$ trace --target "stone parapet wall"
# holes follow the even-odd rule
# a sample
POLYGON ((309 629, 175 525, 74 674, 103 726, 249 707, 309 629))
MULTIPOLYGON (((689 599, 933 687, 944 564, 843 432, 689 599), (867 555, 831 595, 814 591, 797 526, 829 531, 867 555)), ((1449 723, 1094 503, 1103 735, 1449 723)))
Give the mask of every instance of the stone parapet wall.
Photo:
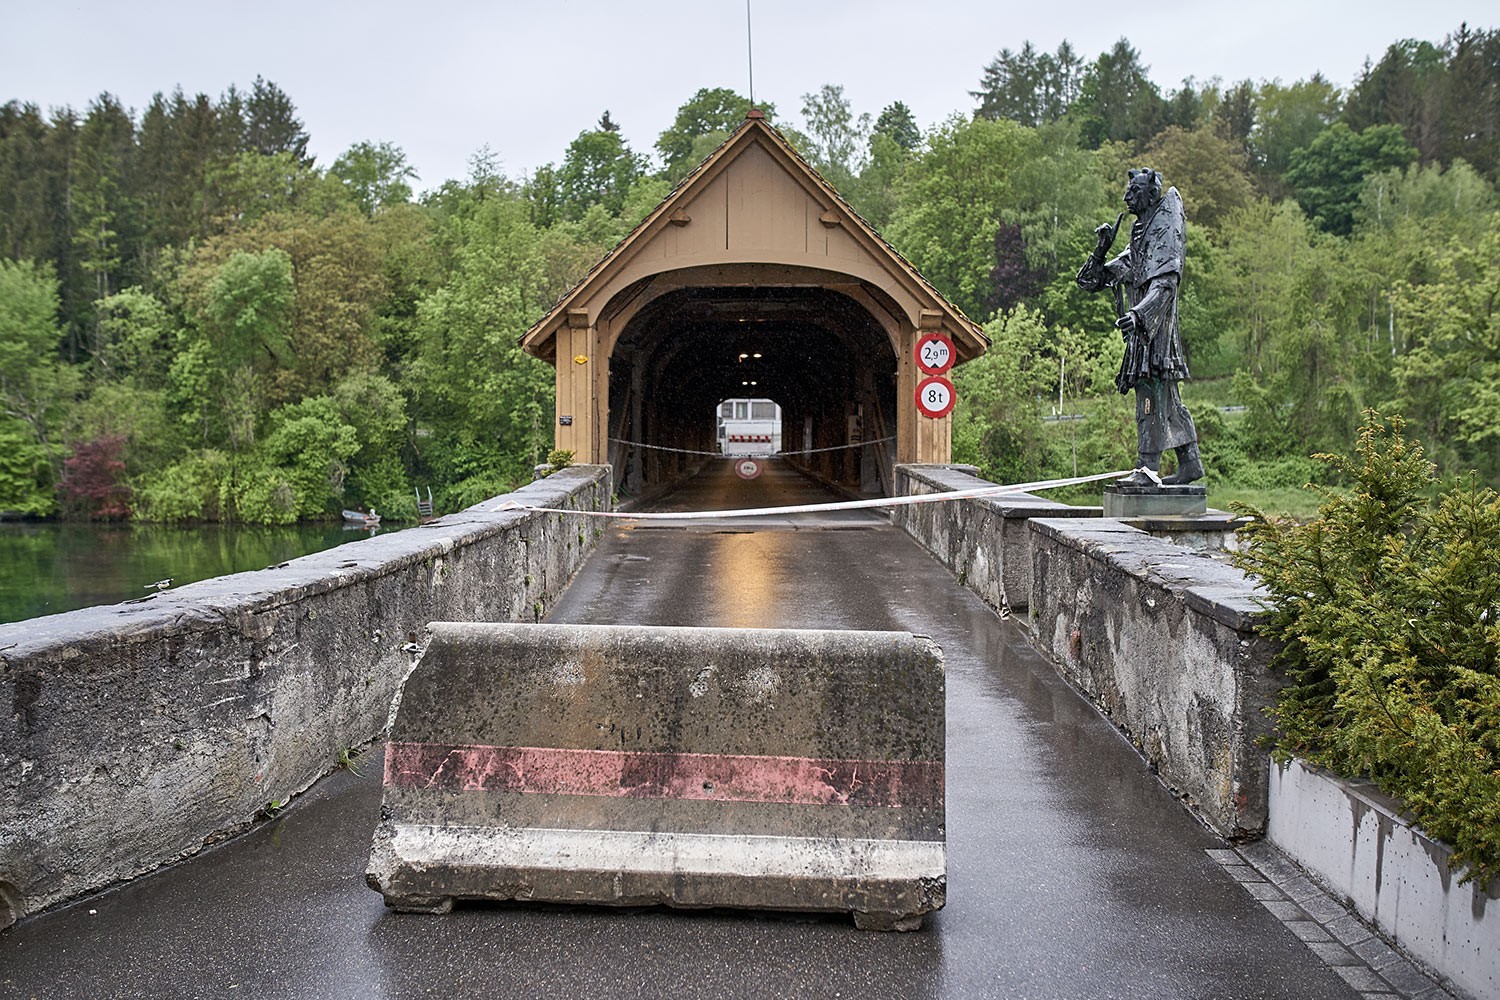
MULTIPOLYGON (((1026 525, 1031 518, 1099 518, 1101 507, 1073 506, 1031 494, 1018 493, 992 498, 977 498, 941 503, 923 503, 893 508, 892 520, 928 550, 968 588, 999 612, 1028 607, 1032 584, 1031 535, 1026 525)), ((973 466, 897 465, 895 491, 898 496, 959 491, 996 485, 978 477, 973 466)))
MULTIPOLYGON (((1144 524, 1150 531, 1101 517, 1100 507, 1074 507, 1027 493, 894 508, 892 519, 953 572, 960 582, 998 611, 1027 608, 1036 646, 1133 741, 1172 789, 1212 828, 1230 838, 1260 836, 1266 823, 1267 759, 1255 740, 1270 729, 1263 708, 1272 702, 1277 685, 1269 669, 1270 646, 1252 632, 1254 586, 1242 571, 1176 542, 1152 536, 1161 526, 1144 524)), ((898 495, 950 492, 994 485, 972 474, 971 467, 903 464, 895 469, 898 495)), ((1186 533, 1195 549, 1207 551, 1226 547, 1233 518, 1194 518, 1186 533)))
POLYGON ((1268 665, 1273 647, 1251 629, 1257 609, 1252 580, 1237 569, 1114 520, 1035 519, 1030 621, 1037 647, 1138 747, 1166 783, 1210 827, 1231 840, 1263 835, 1267 813, 1268 757, 1256 740, 1271 729, 1264 708, 1272 702, 1278 685, 1268 665))
POLYGON ((384 731, 392 698, 410 668, 429 621, 529 621, 539 619, 581 565, 602 529, 594 519, 495 508, 505 498, 536 506, 607 510, 612 492, 608 466, 576 466, 499 498, 415 528, 355 542, 263 570, 203 581, 138 600, 0 626, 0 924, 142 874, 242 828, 274 802, 284 802, 339 765, 340 753, 371 741, 384 731))

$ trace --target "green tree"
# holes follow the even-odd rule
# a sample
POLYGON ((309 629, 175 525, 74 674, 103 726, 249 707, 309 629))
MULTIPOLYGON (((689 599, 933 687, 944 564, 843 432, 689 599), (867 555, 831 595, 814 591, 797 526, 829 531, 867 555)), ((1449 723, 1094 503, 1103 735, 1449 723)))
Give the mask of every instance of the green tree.
POLYGON ((842 193, 860 215, 878 230, 886 229, 896 211, 900 197, 899 192, 902 174, 915 155, 887 134, 878 131, 871 134, 869 154, 863 170, 852 186, 842 193))
POLYGON ((810 147, 808 152, 816 167, 837 190, 849 190, 863 167, 868 154, 871 120, 868 114, 855 115, 840 86, 825 84, 817 93, 803 94, 802 114, 810 147))
POLYGON ((267 215, 277 213, 301 213, 316 216, 326 216, 356 205, 356 193, 335 176, 315 170, 288 152, 269 154, 243 152, 214 167, 207 177, 218 213, 213 229, 220 233, 256 223, 267 215))
POLYGON ((237 481, 233 503, 241 519, 259 523, 286 523, 336 514, 343 499, 349 459, 359 451, 358 431, 344 419, 335 400, 319 395, 280 408, 269 416, 270 429, 256 455, 257 461, 237 481))
POLYGON ((25 517, 46 517, 56 510, 53 486, 52 461, 48 449, 37 442, 29 428, 21 422, 8 417, 0 417, 0 512, 25 517))
POLYGON ((422 340, 408 382, 415 394, 412 411, 423 446, 422 473, 443 486, 443 505, 449 508, 466 506, 529 480, 532 466, 544 456, 552 441, 553 375, 551 368, 523 353, 516 340, 553 300, 548 284, 547 253, 541 233, 529 222, 527 205, 522 201, 490 199, 477 206, 473 214, 452 220, 447 238, 454 241, 454 265, 445 284, 421 300, 417 320, 422 340))
POLYGON ((1183 80, 1181 87, 1170 93, 1165 101, 1163 113, 1163 125, 1187 131, 1194 131, 1208 124, 1220 102, 1218 82, 1214 80, 1200 86, 1194 78, 1190 77, 1183 80))
POLYGON ((273 249, 288 256, 295 281, 294 307, 286 341, 295 348, 283 354, 282 362, 260 371, 259 382, 268 409, 327 391, 327 387, 351 371, 369 369, 377 365, 380 353, 373 336, 379 327, 379 310, 389 289, 379 235, 384 227, 399 228, 407 206, 396 205, 381 211, 373 222, 352 211, 321 217, 269 214, 255 223, 199 244, 178 280, 189 311, 202 310, 207 291, 222 266, 236 253, 258 255, 273 249), (399 220, 386 221, 383 217, 394 212, 399 220))
POLYGON ((1437 157, 1442 144, 1440 128, 1443 93, 1448 81, 1443 50, 1427 41, 1405 39, 1389 46, 1381 61, 1372 68, 1368 63, 1348 95, 1342 121, 1357 133, 1387 125, 1396 125, 1425 162, 1437 157))
POLYGON ((1301 206, 1321 229, 1344 237, 1352 231, 1355 211, 1365 179, 1371 175, 1393 168, 1403 168, 1416 159, 1417 152, 1403 137, 1400 129, 1392 125, 1373 126, 1363 132, 1355 132, 1341 121, 1318 133, 1309 145, 1292 153, 1286 179, 1301 206))
POLYGON ((900 149, 909 153, 915 151, 922 143, 922 133, 910 108, 900 101, 896 101, 884 108, 875 122, 871 135, 873 156, 873 143, 876 136, 886 136, 900 149))
POLYGON ((1342 105, 1341 91, 1318 73, 1310 78, 1285 87, 1278 80, 1261 84, 1256 100, 1258 110, 1252 140, 1257 161, 1270 176, 1279 178, 1290 169, 1294 152, 1310 146, 1315 138, 1338 118, 1342 105))
POLYGON ((899 101, 885 107, 869 136, 868 154, 859 175, 848 188, 841 192, 865 220, 878 229, 883 229, 888 225, 897 207, 901 175, 922 143, 922 136, 910 109, 899 101))
POLYGON ((296 293, 291 258, 283 249, 271 248, 259 253, 236 251, 220 266, 208 286, 203 306, 204 325, 212 341, 216 356, 229 368, 253 365, 265 367, 286 365, 292 356, 290 337, 296 293))
POLYGON ((93 359, 98 379, 106 381, 128 381, 148 388, 162 388, 170 361, 175 323, 166 305, 154 296, 138 288, 128 288, 97 303, 101 345, 93 359))
POLYGON ((416 170, 407 163, 405 153, 397 146, 388 142, 359 142, 338 156, 328 173, 343 183, 356 203, 368 217, 384 207, 409 202, 413 193, 408 181, 417 178, 416 170))
MULTIPOLYGON (((680 180, 741 124, 752 106, 749 99, 728 88, 701 88, 679 108, 671 126, 660 134, 655 147, 663 161, 665 175, 673 182, 680 180)), ((774 119, 774 105, 762 102, 758 106, 769 121, 774 119)))
POLYGON ((1448 74, 1440 125, 1443 141, 1440 154, 1443 162, 1451 164, 1461 160, 1470 164, 1482 175, 1492 181, 1500 180, 1500 30, 1474 31, 1464 24, 1445 41, 1448 74))
POLYGON ((130 115, 113 95, 102 94, 91 103, 78 131, 76 153, 65 203, 72 211, 68 223, 75 256, 74 301, 66 310, 90 356, 99 350, 97 321, 92 304, 117 289, 127 273, 127 251, 138 244, 140 236, 135 205, 128 195, 127 185, 134 158, 135 131, 130 115))
POLYGON ((200 92, 190 101, 179 88, 168 99, 157 93, 143 114, 138 131, 137 155, 138 171, 132 194, 140 206, 146 243, 152 248, 179 247, 209 231, 217 214, 209 176, 239 152, 244 120, 200 92))
POLYGON ((1079 95, 1084 69, 1083 63, 1065 39, 1054 54, 1037 51, 1030 41, 1026 41, 1018 53, 1005 48, 985 67, 978 90, 969 94, 980 103, 974 115, 992 120, 1007 119, 1033 127, 1055 122, 1065 114, 1079 95))
POLYGON ((1369 344, 1358 328, 1359 300, 1344 241, 1316 233, 1292 202, 1276 205, 1261 200, 1230 213, 1218 236, 1222 244, 1202 291, 1222 309, 1227 303, 1228 343, 1220 345, 1243 359, 1243 375, 1236 381, 1246 406, 1245 438, 1250 451, 1262 458, 1293 455, 1342 446, 1358 425, 1366 395, 1359 365, 1369 344))
POLYGON ((201 338, 192 357, 208 370, 194 369, 203 379, 194 386, 193 418, 204 428, 222 423, 225 441, 234 451, 246 450, 255 443, 258 422, 267 409, 266 382, 274 371, 291 363, 291 336, 296 297, 291 257, 283 250, 272 248, 259 253, 235 251, 215 271, 203 293, 200 310, 201 338))
POLYGON ((1252 153, 1251 138, 1258 114, 1258 90, 1250 80, 1243 80, 1223 92, 1213 115, 1213 125, 1218 135, 1234 144, 1240 155, 1251 161, 1252 153))
POLYGON ((52 484, 60 477, 62 456, 53 433, 63 420, 63 411, 77 392, 80 382, 77 371, 64 363, 57 354, 62 337, 57 325, 58 301, 56 281, 50 269, 27 262, 0 261, 0 413, 26 427, 32 440, 50 465, 52 484))
POLYGON ((312 160, 306 149, 310 137, 296 114, 295 107, 289 96, 275 84, 257 75, 244 109, 244 150, 268 157, 287 156, 300 165, 311 166, 312 160))
POLYGON ((1157 87, 1148 77, 1148 68, 1141 63, 1138 52, 1122 37, 1109 52, 1103 53, 1085 69, 1077 98, 1069 110, 1078 122, 1083 141, 1093 149, 1108 141, 1142 144, 1154 136, 1165 122, 1165 104, 1157 87))
POLYGON ((1345 490, 1325 490, 1317 519, 1302 525, 1261 518, 1251 527, 1241 565, 1258 576, 1269 596, 1258 630, 1279 643, 1275 663, 1288 677, 1275 706, 1278 758, 1297 756, 1347 776, 1372 778, 1403 804, 1428 833, 1455 846, 1454 865, 1482 884, 1500 872, 1500 633, 1492 619, 1500 605, 1500 571, 1492 554, 1500 543, 1500 500, 1493 491, 1465 483, 1429 503, 1434 477, 1421 448, 1403 437, 1401 421, 1386 422, 1373 412, 1361 430, 1353 457, 1323 456, 1349 485, 1345 490))
POLYGON ((410 509, 411 485, 401 458, 409 439, 410 423, 405 396, 393 380, 380 374, 360 372, 346 377, 333 387, 331 397, 340 421, 354 431, 357 449, 346 456, 348 461, 346 491, 354 502, 378 508, 389 516, 398 516, 410 509))
POLYGON ((607 130, 583 131, 569 146, 557 175, 559 209, 562 217, 576 221, 583 218, 591 206, 599 204, 611 215, 619 215, 632 185, 645 174, 645 159, 632 152, 619 131, 607 130))
MULTIPOLYGON (((1497 190, 1465 162, 1459 159, 1446 169, 1440 164, 1410 164, 1404 171, 1395 167, 1366 178, 1355 213, 1358 231, 1377 233, 1388 247, 1403 221, 1416 221, 1429 229, 1436 226, 1443 235, 1460 237, 1468 244, 1479 240, 1489 228, 1491 212, 1497 205, 1497 190)), ((1396 245, 1405 247, 1417 241, 1418 234, 1402 231, 1396 245)))
POLYGON ((1177 187, 1183 196, 1189 220, 1193 223, 1217 228, 1229 213, 1250 203, 1255 193, 1242 156, 1234 143, 1221 137, 1208 125, 1189 132, 1174 125, 1161 130, 1143 154, 1143 162, 1163 172, 1167 183, 1177 187))
POLYGON ((549 227, 563 218, 563 203, 559 172, 554 164, 548 163, 536 169, 534 173, 523 181, 523 193, 529 208, 529 220, 533 225, 543 228, 549 227))
POLYGON ((989 275, 994 264, 995 238, 1006 209, 1013 204, 1012 175, 1035 149, 1034 132, 1010 120, 953 118, 929 132, 926 147, 904 172, 899 205, 886 232, 892 243, 952 300, 971 315, 981 315, 990 292, 989 275))
POLYGON ((1475 467, 1490 481, 1500 475, 1500 307, 1500 257, 1500 214, 1490 214, 1487 233, 1471 244, 1454 239, 1437 254, 1434 279, 1418 286, 1404 281, 1395 288, 1396 323, 1404 328, 1413 346, 1395 362, 1399 406, 1427 440, 1435 442, 1435 454, 1444 473, 1455 474, 1475 467))
POLYGON ((41 260, 49 258, 53 233, 48 191, 52 177, 47 162, 46 152, 48 125, 37 105, 11 101, 0 107, 0 258, 41 260))
POLYGON ((1024 306, 995 317, 985 328, 992 345, 984 356, 954 370, 954 381, 958 394, 954 423, 954 460, 978 465, 986 477, 998 482, 1022 482, 1057 474, 1072 468, 1122 467, 1123 455, 1134 455, 1133 423, 1123 419, 1123 411, 1104 416, 1107 407, 1120 408, 1112 381, 1118 358, 1118 336, 1113 330, 1080 332, 1047 324, 1040 313, 1024 306), (1064 451, 1055 450, 1052 437, 1044 433, 1042 414, 1056 413, 1059 405, 1070 415, 1084 398, 1102 403, 1099 421, 1080 438, 1075 426, 1064 451))

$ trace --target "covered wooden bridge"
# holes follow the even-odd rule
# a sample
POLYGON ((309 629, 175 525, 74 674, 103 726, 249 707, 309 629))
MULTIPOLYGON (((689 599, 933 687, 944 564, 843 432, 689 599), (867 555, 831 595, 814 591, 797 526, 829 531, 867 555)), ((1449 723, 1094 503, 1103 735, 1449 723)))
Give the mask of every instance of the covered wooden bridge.
POLYGON ((613 464, 619 486, 631 494, 670 481, 716 448, 715 405, 727 398, 771 398, 783 407, 782 449, 819 477, 870 493, 889 492, 894 462, 949 462, 952 418, 919 415, 915 395, 921 375, 913 356, 919 339, 930 331, 948 336, 959 364, 981 355, 988 344, 982 332, 864 222, 755 109, 745 122, 521 339, 524 350, 556 366, 556 447, 574 451, 575 461, 613 464))

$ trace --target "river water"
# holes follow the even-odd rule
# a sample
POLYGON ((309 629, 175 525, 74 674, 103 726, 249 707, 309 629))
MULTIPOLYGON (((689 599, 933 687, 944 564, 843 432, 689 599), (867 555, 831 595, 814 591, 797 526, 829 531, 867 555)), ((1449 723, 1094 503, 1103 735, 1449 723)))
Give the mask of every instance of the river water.
POLYGON ((232 573, 263 568, 316 551, 370 536, 367 529, 346 529, 340 524, 305 524, 272 527, 209 524, 194 526, 0 522, 0 624, 97 605, 112 604, 146 595, 155 581, 172 578, 172 587, 232 573))

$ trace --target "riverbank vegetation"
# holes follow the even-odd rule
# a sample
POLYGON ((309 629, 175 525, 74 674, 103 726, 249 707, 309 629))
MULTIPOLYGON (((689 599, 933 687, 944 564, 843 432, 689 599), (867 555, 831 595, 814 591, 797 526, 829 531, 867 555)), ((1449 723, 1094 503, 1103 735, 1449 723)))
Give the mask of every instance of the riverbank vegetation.
MULTIPOLYGON (((287 523, 361 505, 409 517, 413 487, 431 485, 440 510, 474 502, 523 482, 551 446, 551 371, 516 349, 516 338, 743 119, 749 102, 728 89, 691 94, 650 152, 631 149, 607 111, 550 164, 520 178, 501 175, 488 148, 474 153, 469 174, 413 195, 414 170, 399 147, 373 139, 317 165, 289 94, 260 79, 216 97, 170 92, 136 112, 105 93, 80 111, 15 101, 0 106, 0 511, 37 515, 287 523)), ((1108 297, 1083 295, 1072 282, 1098 223, 1115 219, 1126 166, 1155 165, 1184 195, 1191 223, 1181 322, 1198 382, 1188 388, 1213 486, 1275 507, 1309 479, 1338 475, 1307 456, 1348 448, 1369 405, 1404 414, 1442 473, 1500 482, 1500 200, 1500 32, 1461 27, 1440 41, 1400 40, 1343 86, 1317 75, 1299 81, 1191 81, 1163 90, 1125 39, 1090 61, 1069 48, 1002 50, 977 76, 972 105, 923 131, 903 103, 861 114, 837 84, 801 97, 800 117, 763 110, 868 221, 991 334, 992 352, 956 372, 955 457, 1010 482, 1133 464, 1131 413, 1111 385, 1119 348, 1108 297)))
POLYGON ((1318 517, 1304 524, 1260 516, 1251 524, 1239 563, 1262 580, 1270 596, 1260 630, 1278 641, 1277 664, 1289 679, 1274 709, 1277 725, 1275 751, 1281 760, 1295 756, 1343 774, 1371 778, 1402 802, 1427 833, 1454 846, 1453 864, 1484 885, 1500 873, 1500 560, 1500 497, 1470 476, 1437 493, 1432 464, 1421 447, 1405 438, 1401 419, 1385 420, 1371 411, 1350 457, 1324 456, 1346 486, 1322 490, 1318 517))

